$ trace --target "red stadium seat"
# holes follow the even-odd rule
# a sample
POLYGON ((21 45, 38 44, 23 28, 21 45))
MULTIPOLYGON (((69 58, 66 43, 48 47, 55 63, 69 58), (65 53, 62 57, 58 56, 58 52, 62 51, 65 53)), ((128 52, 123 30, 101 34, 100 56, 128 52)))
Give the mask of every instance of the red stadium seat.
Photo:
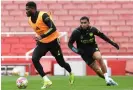
MULTIPOLYGON (((119 52, 112 46, 103 40, 96 37, 100 50, 103 56, 104 55, 133 55, 133 33, 132 35, 133 29, 133 11, 132 13, 133 6, 133 2, 128 1, 122 2, 111 1, 109 2, 103 2, 99 1, 93 2, 94 1, 88 2, 89 1, 83 2, 79 2, 75 0, 71 2, 67 1, 57 2, 59 1, 36 2, 38 6, 39 10, 47 11, 51 11, 53 16, 54 22, 58 31, 64 32, 68 32, 68 38, 69 40, 70 36, 74 29, 80 25, 79 19, 83 16, 89 16, 90 18, 90 23, 91 25, 96 27, 101 31, 105 33, 108 36, 114 41, 119 44, 120 48, 119 52)), ((2 26, 1 31, 4 32, 33 32, 33 29, 29 26, 28 22, 28 18, 26 17, 25 10, 25 6, 26 2, 24 1, 8 1, 2 0, 1 9, 1 19, 2 26)), ((36 46, 36 42, 34 41, 33 36, 27 35, 12 35, 8 37, 7 36, 2 34, 2 56, 12 55, 16 56, 20 55, 24 56, 26 52, 35 47, 36 46)), ((66 55, 73 56, 77 55, 68 48, 67 43, 69 42, 65 42, 63 37, 60 41, 61 41, 61 46, 64 57, 66 55)), ((125 62, 119 62, 124 66, 125 62)), ((117 74, 121 74, 115 72, 114 70, 113 73, 117 74)), ((123 68, 124 67, 119 67, 119 69, 123 68)), ((4 60, 8 60, 10 59, 6 59, 4 60)), ((120 73, 124 74, 124 72, 120 73)), ((49 52, 48 55, 50 55, 49 52)), ((112 61, 109 62, 112 63, 112 61)), ((116 63, 118 63, 117 60, 116 63)))

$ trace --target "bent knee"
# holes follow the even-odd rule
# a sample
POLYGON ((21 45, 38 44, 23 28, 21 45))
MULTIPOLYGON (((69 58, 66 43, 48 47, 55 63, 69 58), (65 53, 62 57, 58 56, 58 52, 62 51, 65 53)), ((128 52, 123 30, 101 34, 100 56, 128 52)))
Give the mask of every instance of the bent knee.
POLYGON ((102 60, 102 56, 95 56, 94 59, 97 60, 102 60))
POLYGON ((37 62, 41 59, 39 57, 33 56, 32 55, 32 60, 33 62, 37 62))
POLYGON ((102 58, 101 53, 98 51, 93 54, 93 59, 97 60, 101 60, 102 58))

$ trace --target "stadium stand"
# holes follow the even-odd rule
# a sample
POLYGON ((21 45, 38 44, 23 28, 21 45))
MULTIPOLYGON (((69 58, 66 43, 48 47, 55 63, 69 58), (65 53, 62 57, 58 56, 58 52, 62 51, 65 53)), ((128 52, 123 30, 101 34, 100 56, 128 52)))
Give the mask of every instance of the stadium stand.
MULTIPOLYGON (((115 48, 108 44, 104 41, 98 38, 97 39, 102 54, 105 55, 116 55, 114 56, 121 55, 133 55, 133 2, 129 1, 100 1, 88 1, 83 2, 75 1, 36 1, 39 10, 47 11, 51 11, 53 15, 54 22, 57 27, 58 31, 68 32, 68 39, 73 29, 79 25, 79 20, 81 16, 89 16, 91 21, 91 24, 97 27, 107 35, 113 40, 117 42, 120 46, 120 50, 118 52, 115 48)), ((1 28, 2 32, 32 32, 32 30, 29 26, 25 12, 25 6, 26 2, 24 1, 2 1, 1 8, 1 20, 2 18, 1 24, 1 28)), ((15 55, 13 56, 26 55, 24 54, 35 46, 35 41, 33 40, 33 36, 13 35, 9 36, 5 35, 2 35, 2 56, 15 55)), ((62 38, 61 40, 61 46, 63 50, 63 54, 66 55, 76 55, 69 49, 68 48, 67 44, 62 38)), ((126 66, 131 67, 127 65, 128 60, 126 58, 122 68, 126 66)), ((11 59, 6 59, 1 62, 9 61, 13 59, 11 59)), ((119 63, 123 63, 123 59, 122 62, 120 59, 119 63)), ((113 75, 116 75, 115 71, 113 75)), ((122 74, 120 73, 116 73, 120 75, 122 74)), ((19 59, 14 59, 15 60, 21 60, 19 59)), ((130 71, 133 72, 132 68, 130 71)))

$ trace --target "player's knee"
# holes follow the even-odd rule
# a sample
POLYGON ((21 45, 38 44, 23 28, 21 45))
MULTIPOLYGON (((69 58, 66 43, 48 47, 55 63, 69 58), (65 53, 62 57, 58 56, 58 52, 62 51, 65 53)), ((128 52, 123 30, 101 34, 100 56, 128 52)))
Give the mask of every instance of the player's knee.
POLYGON ((103 65, 104 63, 102 59, 99 59, 98 61, 100 65, 103 65))
POLYGON ((32 56, 32 61, 36 63, 37 62, 39 61, 39 58, 36 56, 32 56))
POLYGON ((102 57, 100 56, 96 56, 95 58, 94 56, 95 60, 102 60, 102 57))

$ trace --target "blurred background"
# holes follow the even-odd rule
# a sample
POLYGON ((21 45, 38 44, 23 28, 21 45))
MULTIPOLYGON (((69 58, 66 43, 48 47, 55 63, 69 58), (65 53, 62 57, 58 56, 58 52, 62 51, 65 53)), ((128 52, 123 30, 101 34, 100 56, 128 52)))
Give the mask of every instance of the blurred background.
MULTIPOLYGON (((101 31, 103 32, 113 40, 119 44, 120 48, 119 52, 113 47, 112 46, 101 39, 100 38, 96 38, 97 41, 101 52, 105 61, 107 64, 108 69, 108 73, 111 75, 132 75, 133 73, 133 66, 132 68, 133 62, 133 1, 129 0, 125 1, 119 1, 115 0, 109 1, 88 1, 90 0, 82 1, 73 1, 75 0, 63 1, 59 0, 49 1, 41 0, 43 1, 35 1, 37 5, 37 9, 41 11, 52 12, 53 19, 58 31, 61 32, 60 41, 65 60, 72 66, 72 69, 76 76, 81 76, 96 75, 84 62, 77 54, 75 54, 68 48, 67 43, 70 36, 74 28, 78 27, 80 23, 79 24, 79 19, 83 16, 89 16, 91 25, 96 27, 101 31)), ((38 75, 38 74, 33 65, 31 59, 32 51, 36 44, 35 40, 33 38, 35 35, 32 29, 29 25, 28 23, 28 19, 25 13, 25 5, 27 1, 6 1, 2 0, 1 3, 1 39, 2 50, 1 65, 1 75, 12 75, 12 73, 18 73, 25 72, 30 74, 31 75, 38 75)), ((66 71, 59 66, 49 52, 48 52, 46 56, 40 60, 41 64, 42 64, 45 71, 50 73, 50 75, 66 75, 67 73, 66 71)))

